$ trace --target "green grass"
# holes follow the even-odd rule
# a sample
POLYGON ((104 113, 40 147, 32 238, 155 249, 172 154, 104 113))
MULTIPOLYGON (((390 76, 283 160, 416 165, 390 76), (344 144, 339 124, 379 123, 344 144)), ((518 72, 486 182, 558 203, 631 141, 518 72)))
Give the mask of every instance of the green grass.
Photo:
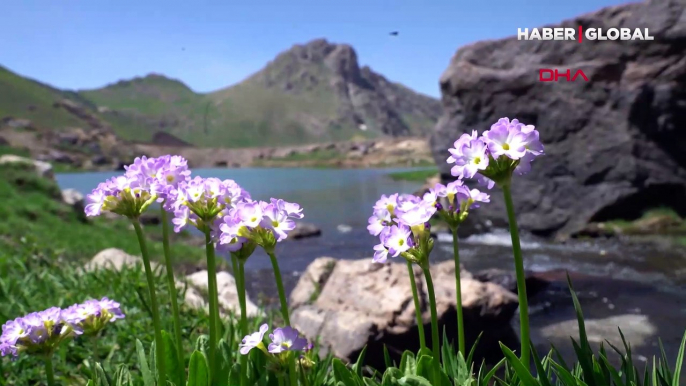
POLYGON ((665 207, 660 207, 651 209, 645 211, 640 218, 632 221, 630 220, 618 219, 605 222, 605 225, 611 227, 615 228, 624 233, 633 233, 638 232, 641 224, 649 220, 656 220, 658 219, 669 220, 674 223, 669 229, 677 230, 682 229, 686 230, 686 220, 680 217, 678 213, 671 208, 665 207))
MULTIPOLYGON (((0 250, 0 296, 3 300, 0 304, 0 323, 33 312, 55 306, 63 308, 93 298, 108 297, 120 303, 126 318, 110 325, 97 340, 98 359, 107 368, 113 363, 131 363, 131 370, 135 370, 135 339, 141 339, 147 348, 153 339, 153 328, 146 298, 145 276, 140 267, 115 272, 104 270, 81 274, 78 270, 81 265, 67 257, 63 253, 46 246, 47 242, 36 243, 25 241, 11 250, 0 250)), ((81 338, 62 346, 54 356, 58 385, 84 385, 92 365, 92 354, 93 341, 81 338)), ((45 378, 42 361, 38 358, 21 354, 15 362, 7 358, 0 358, 0 385, 30 385, 43 384, 45 378)), ((184 306, 182 310, 182 328, 185 335, 191 337, 187 342, 186 351, 190 352, 191 339, 206 331, 206 318, 204 314, 184 306)), ((164 276, 157 275, 155 282, 166 330, 171 331, 170 301, 164 276)), ((182 304, 183 294, 179 293, 179 300, 182 304)))
POLYGON ((0 145, 0 156, 8 154, 15 155, 23 157, 31 157, 31 155, 28 149, 20 148, 13 147, 5 145, 0 145))
MULTIPOLYGON (((69 206, 61 202, 61 191, 55 182, 37 176, 30 167, 23 165, 2 165, 0 169, 0 219, 0 251, 8 252, 12 250, 22 238, 38 242, 44 245, 49 245, 68 259, 78 261, 88 260, 101 250, 112 247, 121 249, 131 254, 140 255, 138 244, 134 233, 127 221, 109 220, 102 218, 89 219, 69 206)), ((185 261, 197 261, 202 259, 203 253, 202 249, 177 242, 174 255, 185 261)), ((149 246, 153 257, 162 256, 162 244, 158 241, 161 230, 157 227, 151 226, 144 228, 152 239, 149 246)))
POLYGON ((640 218, 632 221, 621 219, 608 221, 603 224, 605 228, 616 234, 643 237, 656 237, 661 240, 665 240, 675 245, 686 247, 686 219, 682 218, 678 213, 671 208, 665 207, 660 207, 646 210, 640 218), (651 223, 659 225, 646 226, 651 223))
POLYGON ((394 180, 414 181, 419 182, 423 182, 432 177, 438 175, 438 169, 433 168, 426 170, 418 170, 402 172, 392 173, 388 175, 394 180))

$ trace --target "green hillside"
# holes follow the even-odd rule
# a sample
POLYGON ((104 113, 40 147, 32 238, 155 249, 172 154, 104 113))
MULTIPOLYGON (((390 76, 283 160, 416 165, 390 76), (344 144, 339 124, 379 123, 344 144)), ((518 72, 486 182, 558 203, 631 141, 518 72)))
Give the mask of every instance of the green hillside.
POLYGON ((27 119, 41 126, 60 128, 68 126, 78 126, 83 123, 76 117, 64 110, 52 107, 55 102, 65 98, 71 98, 84 102, 77 93, 65 92, 20 76, 0 66, 0 119, 7 117, 27 119))
POLYGON ((367 67, 359 68, 355 51, 349 46, 330 43, 320 39, 304 45, 297 45, 279 55, 261 70, 239 84, 206 94, 196 93, 180 81, 155 74, 117 82, 98 89, 68 92, 55 89, 0 68, 0 119, 8 117, 30 119, 35 126, 52 130, 77 127, 86 128, 111 128, 121 138, 138 142, 150 142, 156 132, 165 132, 196 146, 225 147, 275 146, 391 136, 424 135, 430 131, 440 113, 440 103, 435 99, 420 95, 405 87, 387 80, 367 67), (65 99, 76 102, 80 109, 75 112, 56 103, 65 99))

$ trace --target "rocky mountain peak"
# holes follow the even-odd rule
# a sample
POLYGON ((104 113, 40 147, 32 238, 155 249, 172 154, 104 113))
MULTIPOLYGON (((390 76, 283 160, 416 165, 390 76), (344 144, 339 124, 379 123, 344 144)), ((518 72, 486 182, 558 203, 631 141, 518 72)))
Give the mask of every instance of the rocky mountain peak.
POLYGON ((280 54, 262 70, 245 82, 257 83, 266 88, 296 96, 318 95, 318 99, 330 100, 335 110, 326 120, 309 120, 313 123, 309 130, 318 131, 346 127, 355 130, 367 130, 385 135, 396 136, 428 133, 440 113, 440 103, 435 99, 417 94, 407 88, 391 82, 367 66, 361 68, 356 51, 351 45, 332 43, 325 39, 316 39, 305 44, 295 45, 288 50, 280 54))

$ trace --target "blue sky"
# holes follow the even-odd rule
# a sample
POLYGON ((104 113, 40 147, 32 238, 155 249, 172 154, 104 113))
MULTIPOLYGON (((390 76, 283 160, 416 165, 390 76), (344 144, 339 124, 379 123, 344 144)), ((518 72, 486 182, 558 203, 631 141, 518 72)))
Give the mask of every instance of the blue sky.
POLYGON ((4 2, 2 22, 3 35, 0 39, 0 64, 18 73, 61 88, 73 89, 96 88, 119 80, 155 72, 181 80, 197 92, 210 92, 238 82, 260 69, 278 53, 294 45, 322 37, 334 42, 351 44, 356 50, 361 64, 367 65, 392 80, 400 82, 420 92, 434 96, 439 96, 438 79, 458 47, 480 40, 500 38, 515 35, 518 27, 536 27, 566 19, 610 5, 625 3, 617 0, 587 0, 565 1, 543 0, 272 0, 163 1, 150 0, 23 0, 4 2), (397 30, 401 33, 394 38, 387 33, 397 30))

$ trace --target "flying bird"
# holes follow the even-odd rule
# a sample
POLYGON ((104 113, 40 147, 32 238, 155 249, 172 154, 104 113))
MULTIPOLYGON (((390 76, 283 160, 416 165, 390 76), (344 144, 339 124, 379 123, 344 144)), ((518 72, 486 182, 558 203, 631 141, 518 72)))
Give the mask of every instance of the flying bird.
POLYGON ((388 33, 392 36, 398 36, 399 32, 398 31, 395 31, 388 33))

